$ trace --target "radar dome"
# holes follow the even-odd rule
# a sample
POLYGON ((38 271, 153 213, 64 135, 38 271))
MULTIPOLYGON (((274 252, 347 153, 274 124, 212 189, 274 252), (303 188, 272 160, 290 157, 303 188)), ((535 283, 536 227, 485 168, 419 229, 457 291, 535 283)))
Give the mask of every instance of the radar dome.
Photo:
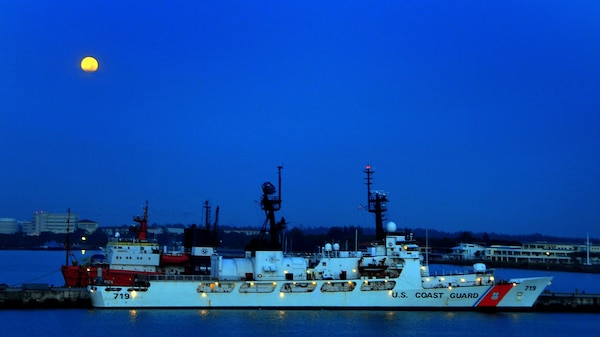
POLYGON ((329 243, 328 242, 325 246, 325 250, 329 252, 330 251, 332 251, 332 245, 329 243))
POLYGON ((486 270, 486 265, 482 263, 477 263, 473 265, 475 273, 484 273, 486 270))
POLYGON ((393 221, 392 223, 391 221, 387 223, 386 227, 388 232, 395 232, 397 230, 397 226, 393 221))
POLYGON ((336 242, 333 246, 333 250, 335 251, 339 251, 340 249, 340 245, 337 243, 336 242))

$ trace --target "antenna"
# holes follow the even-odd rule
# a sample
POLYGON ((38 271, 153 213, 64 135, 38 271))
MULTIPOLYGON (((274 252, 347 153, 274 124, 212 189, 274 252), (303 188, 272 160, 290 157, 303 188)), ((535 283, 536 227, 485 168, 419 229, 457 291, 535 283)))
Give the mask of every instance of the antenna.
POLYGON ((428 261, 429 253, 428 236, 428 228, 426 228, 426 248, 425 263, 427 267, 429 266, 428 261))
POLYGON ((68 265, 69 263, 70 245, 70 219, 71 211, 69 207, 67 210, 67 219, 66 238, 66 261, 65 265, 68 265))
POLYGON ((210 207, 209 200, 205 200, 204 206, 205 212, 205 226, 207 233, 210 229, 210 224, 211 212, 210 207))
POLYGON ((281 247, 280 233, 286 228, 286 220, 282 217, 280 221, 276 223, 275 216, 275 212, 280 210, 281 206, 281 171, 284 166, 278 166, 278 185, 276 188, 271 182, 266 182, 262 184, 263 195, 259 206, 265 211, 266 218, 260 233, 258 241, 262 241, 262 239, 267 232, 270 234, 270 248, 281 247))
POLYGON ((375 214, 376 226, 376 240, 385 240, 385 233, 383 227, 383 223, 384 213, 387 209, 387 198, 386 193, 379 191, 371 192, 371 188, 372 180, 371 176, 374 174, 374 170, 371 170, 371 166, 367 165, 364 172, 368 176, 365 178, 368 192, 368 211, 375 214))
POLYGON ((138 240, 141 241, 146 241, 147 239, 147 232, 148 210, 148 201, 146 201, 144 209, 144 213, 143 217, 141 216, 134 216, 132 220, 140 224, 140 227, 137 234, 138 234, 138 240))
POLYGON ((218 229, 219 215, 220 208, 218 205, 216 208, 215 215, 215 219, 214 223, 213 230, 215 234, 218 233, 218 229))
POLYGON ((589 236, 589 232, 587 232, 586 238, 587 236, 586 244, 586 248, 587 256, 586 265, 591 265, 590 258, 590 247, 589 236))

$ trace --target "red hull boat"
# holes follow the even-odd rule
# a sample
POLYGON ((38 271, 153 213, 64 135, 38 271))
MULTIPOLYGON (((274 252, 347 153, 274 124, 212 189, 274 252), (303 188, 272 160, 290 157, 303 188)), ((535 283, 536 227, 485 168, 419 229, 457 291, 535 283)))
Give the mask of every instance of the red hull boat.
POLYGON ((185 230, 184 239, 187 243, 184 251, 168 254, 162 251, 156 241, 147 240, 148 204, 144 210, 144 215, 134 217, 134 221, 140 224, 136 231, 138 236, 133 239, 121 239, 117 233, 113 239, 109 241, 105 250, 106 256, 100 255, 93 256, 90 263, 86 265, 81 265, 76 262, 68 263, 69 252, 67 249, 67 264, 62 266, 62 273, 67 287, 84 287, 97 284, 109 284, 117 286, 136 286, 144 283, 147 275, 156 275, 205 274, 210 273, 210 257, 214 252, 214 248, 218 243, 217 237, 218 206, 214 228, 211 232, 209 222, 209 206, 207 200, 205 204, 207 219, 206 229, 197 229, 195 225, 185 230))

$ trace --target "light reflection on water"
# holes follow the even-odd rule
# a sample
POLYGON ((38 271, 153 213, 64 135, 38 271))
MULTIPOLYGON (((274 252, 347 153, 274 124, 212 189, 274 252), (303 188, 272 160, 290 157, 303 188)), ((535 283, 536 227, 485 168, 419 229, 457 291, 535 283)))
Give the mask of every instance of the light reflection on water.
POLYGON ((465 337, 478 336, 495 337, 544 336, 587 335, 596 330, 597 315, 588 314, 511 313, 376 311, 363 310, 341 311, 313 310, 309 311, 295 310, 166 310, 149 309, 129 310, 96 310, 74 309, 68 310, 0 310, 0 329, 5 337, 46 336, 64 336, 66 332, 73 335, 90 337, 116 335, 121 337, 153 335, 188 336, 257 336, 265 337, 326 336, 412 336, 456 336, 465 337))

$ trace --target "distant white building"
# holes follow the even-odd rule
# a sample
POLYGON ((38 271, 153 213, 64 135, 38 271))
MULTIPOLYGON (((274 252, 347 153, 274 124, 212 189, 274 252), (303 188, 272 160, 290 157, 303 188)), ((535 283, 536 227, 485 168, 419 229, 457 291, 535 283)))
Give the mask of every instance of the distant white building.
POLYGON ((463 260, 473 260, 484 257, 486 249, 484 246, 478 244, 468 243, 461 243, 457 246, 452 248, 451 249, 450 259, 463 260))
POLYGON ((20 226, 17 220, 13 218, 0 218, 0 234, 11 234, 18 233, 20 230, 20 226))
POLYGON ((159 235, 164 233, 165 232, 165 228, 163 227, 151 227, 147 229, 147 233, 153 235, 159 235))
MULTIPOLYGON (((520 246, 511 246, 493 245, 487 248, 485 254, 486 259, 490 261, 501 262, 524 263, 551 263, 566 264, 573 263, 574 255, 578 254, 581 255, 587 252, 587 245, 583 244, 570 244, 558 243, 537 242, 533 243, 527 243, 520 246)), ((596 245, 590 245, 589 250, 591 254, 597 254, 600 250, 600 246, 596 245)), ((596 258, 591 258, 590 262, 597 265, 600 261, 596 258)), ((580 257, 575 259, 581 263, 586 262, 580 257)))
MULTIPOLYGON (((521 263, 547 263, 558 264, 587 263, 587 255, 588 248, 586 244, 555 243, 543 242, 536 242, 519 245, 493 245, 486 247, 478 244, 462 243, 458 246, 451 248, 451 252, 448 257, 455 260, 473 260, 482 259, 494 262, 521 263)), ((600 260, 597 256, 600 251, 600 245, 589 244, 590 264, 600 264, 600 260)))
POLYGON ((68 231, 73 232, 76 228, 78 220, 78 214, 74 213, 69 214, 67 213, 51 213, 42 211, 34 212, 31 223, 27 223, 23 225, 23 232, 28 235, 38 235, 43 232, 51 232, 59 234, 67 233, 67 227, 69 227, 68 231))
MULTIPOLYGON (((97 230, 99 226, 98 222, 86 219, 77 222, 76 227, 76 229, 82 229, 84 230, 88 233, 92 233, 97 230)), ((72 228, 71 231, 73 230, 72 228)))
POLYGON ((227 229, 223 231, 225 234, 236 233, 240 234, 244 234, 248 236, 255 236, 260 234, 260 230, 254 229, 227 229))

